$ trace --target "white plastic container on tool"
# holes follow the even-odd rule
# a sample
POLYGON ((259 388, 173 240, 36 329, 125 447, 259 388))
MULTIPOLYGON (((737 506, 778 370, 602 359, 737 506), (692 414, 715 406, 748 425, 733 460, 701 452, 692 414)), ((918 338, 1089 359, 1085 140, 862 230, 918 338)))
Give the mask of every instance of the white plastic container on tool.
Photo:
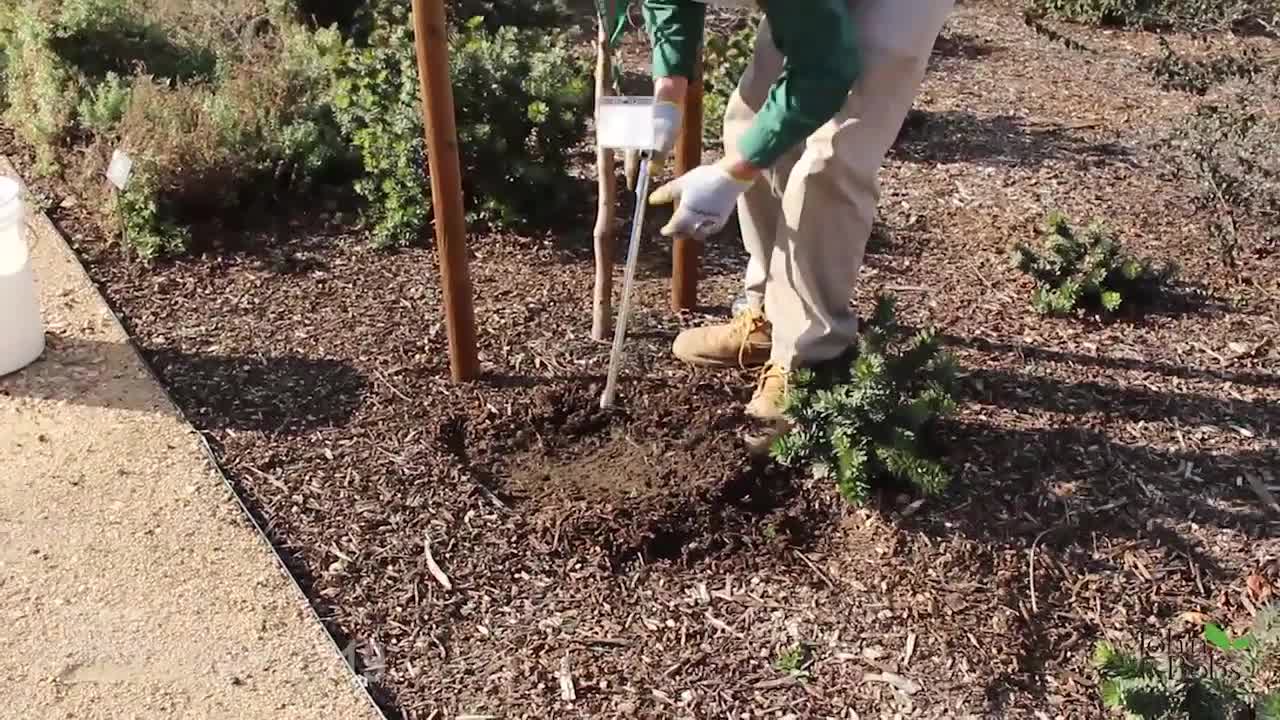
POLYGON ((26 234, 25 212, 21 198, 21 186, 12 179, 0 177, 0 377, 21 370, 37 359, 44 351, 45 337, 26 234))
POLYGON ((653 117, 655 98, 647 96, 604 96, 598 99, 595 133, 598 147, 618 150, 651 150, 655 145, 653 117))

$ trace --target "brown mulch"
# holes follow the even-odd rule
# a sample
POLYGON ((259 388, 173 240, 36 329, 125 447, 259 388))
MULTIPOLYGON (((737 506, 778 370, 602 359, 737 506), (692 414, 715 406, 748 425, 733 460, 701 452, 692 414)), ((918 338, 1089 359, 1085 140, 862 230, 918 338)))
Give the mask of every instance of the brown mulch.
POLYGON ((1277 580, 1277 520, 1250 490, 1250 478, 1276 486, 1280 424, 1280 255, 1260 247, 1244 254, 1240 273, 1225 273, 1189 200, 1194 189, 1167 178, 1145 140, 1189 111, 1193 98, 1161 91, 1138 62, 1159 52, 1154 36, 1064 28, 1093 50, 1070 50, 1033 33, 1005 3, 962 4, 948 24, 920 102, 882 177, 881 224, 857 295, 862 306, 879 289, 897 293, 908 322, 940 327, 965 368, 963 410, 943 431, 955 479, 946 496, 925 502, 887 492, 866 509, 841 506, 832 490, 747 458, 736 437, 752 376, 684 368, 666 352, 679 326, 725 312, 744 262, 731 237, 705 248, 704 313, 678 319, 667 311, 669 245, 647 238, 618 411, 596 410, 608 347, 588 340, 591 278, 589 223, 547 236, 488 235, 471 241, 485 378, 469 385, 450 385, 434 254, 426 248, 376 253, 328 213, 249 237, 251 249, 145 267, 129 262, 51 185, 51 209, 159 373, 286 554, 334 631, 354 644, 384 706, 408 718, 499 717, 1101 717, 1089 656, 1095 639, 1195 633, 1180 617, 1189 610, 1239 624, 1262 599, 1245 579, 1277 580), (1040 319, 1028 306, 1030 284, 1005 259, 1011 242, 1028 237, 1048 206, 1078 218, 1105 217, 1135 251, 1178 260, 1185 272, 1180 298, 1146 317, 1109 322, 1040 319), (798 646, 803 673, 783 672, 777 660, 798 646))

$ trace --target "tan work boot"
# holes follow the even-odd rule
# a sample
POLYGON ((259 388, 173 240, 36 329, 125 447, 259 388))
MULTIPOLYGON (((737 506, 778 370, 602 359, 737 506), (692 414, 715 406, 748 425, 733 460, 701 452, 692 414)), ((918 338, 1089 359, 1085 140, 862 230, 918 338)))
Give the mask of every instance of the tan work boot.
POLYGON ((759 366, 767 362, 771 348, 771 327, 763 312, 756 308, 748 307, 732 319, 729 323, 688 329, 680 333, 673 344, 673 353, 680 359, 691 364, 712 367, 727 367, 736 366, 744 368, 759 366))
POLYGON ((764 455, 768 453, 773 442, 790 430, 791 424, 783 411, 789 373, 783 368, 773 363, 766 363, 759 376, 754 394, 745 409, 746 415, 757 421, 756 427, 751 428, 743 437, 749 452, 755 455, 764 455))
POLYGON ((757 381, 757 385, 752 397, 746 408, 746 414, 754 419, 773 421, 784 419, 783 406, 787 385, 788 375, 784 368, 776 364, 769 362, 763 367, 757 381))

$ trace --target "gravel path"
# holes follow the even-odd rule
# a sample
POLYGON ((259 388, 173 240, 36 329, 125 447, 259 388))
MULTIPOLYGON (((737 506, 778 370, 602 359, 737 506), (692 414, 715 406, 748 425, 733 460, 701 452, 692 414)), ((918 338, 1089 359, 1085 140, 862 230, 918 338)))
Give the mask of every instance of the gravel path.
MULTIPOLYGON (((296 591, 202 452, 198 439, 142 365, 106 305, 50 223, 41 215, 32 218, 35 269, 40 282, 48 337, 46 356, 25 371, 0 379, 0 647, 0 684, 6 688, 0 708, 2 718, 378 718, 296 591)), ((11 166, 0 157, 0 174, 13 175, 11 166)))

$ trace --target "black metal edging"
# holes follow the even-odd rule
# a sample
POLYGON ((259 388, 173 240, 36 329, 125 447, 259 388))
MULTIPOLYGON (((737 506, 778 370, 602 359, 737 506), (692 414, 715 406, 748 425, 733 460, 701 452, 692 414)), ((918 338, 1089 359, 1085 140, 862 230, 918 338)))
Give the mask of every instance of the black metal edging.
MULTIPOLYGON (((38 218, 49 235, 56 239, 59 248, 72 262, 79 273, 88 283, 99 300, 109 309, 110 319, 125 338, 129 348, 181 420, 197 437, 207 460, 238 505, 241 513, 256 533, 260 542, 267 547, 278 568, 288 580, 297 596, 306 608, 309 615, 321 629, 334 653, 348 670, 350 682, 378 716, 384 720, 392 720, 372 696, 366 683, 347 658, 337 639, 320 616, 301 585, 233 482, 203 433, 192 424, 167 387, 137 346, 115 307, 106 296, 101 287, 89 274, 79 257, 50 217, 44 212, 31 207, 28 211, 28 223, 38 218)), ((16 167, 6 155, 0 154, 0 174, 6 174, 18 180, 22 186, 23 194, 30 198, 28 187, 16 167)))

